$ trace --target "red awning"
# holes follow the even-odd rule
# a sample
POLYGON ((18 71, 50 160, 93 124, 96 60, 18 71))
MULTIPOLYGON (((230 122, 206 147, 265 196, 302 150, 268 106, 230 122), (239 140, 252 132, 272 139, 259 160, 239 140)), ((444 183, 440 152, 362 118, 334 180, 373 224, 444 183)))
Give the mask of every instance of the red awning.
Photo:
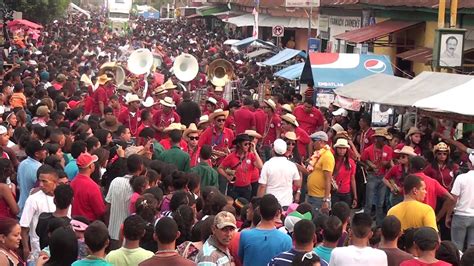
POLYGON ((339 40, 343 40, 347 42, 356 43, 363 43, 376 40, 387 36, 393 33, 413 27, 425 22, 412 21, 388 20, 376 24, 351 31, 336 35, 334 38, 339 40))
POLYGON ((32 29, 41 29, 44 27, 40 25, 30 21, 23 19, 16 19, 8 23, 8 27, 10 28, 15 27, 19 27, 24 26, 28 27, 32 29))
POLYGON ((427 63, 431 62, 432 58, 433 50, 432 48, 422 47, 420 47, 397 54, 396 56, 404 60, 406 60, 419 63, 427 63))

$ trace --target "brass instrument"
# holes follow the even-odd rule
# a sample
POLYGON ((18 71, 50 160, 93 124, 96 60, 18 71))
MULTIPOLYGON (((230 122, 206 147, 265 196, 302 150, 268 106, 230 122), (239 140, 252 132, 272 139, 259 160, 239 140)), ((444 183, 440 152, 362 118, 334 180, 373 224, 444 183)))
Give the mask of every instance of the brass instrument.
POLYGON ((235 75, 234 70, 232 65, 229 61, 222 59, 217 59, 215 60, 209 64, 207 71, 208 80, 211 81, 212 84, 217 87, 224 87, 232 80, 233 80, 235 75))
POLYGON ((398 187, 398 186, 393 179, 389 179, 389 182, 394 189, 393 192, 395 194, 399 194, 400 192, 399 188, 398 187))
POLYGON ((98 76, 105 74, 114 78, 116 85, 119 86, 123 85, 126 79, 126 75, 125 71, 122 67, 121 65, 116 62, 108 62, 103 64, 102 64, 99 71, 98 76))
POLYGON ((217 166, 218 161, 219 161, 227 156, 230 152, 227 147, 227 151, 219 150, 213 148, 211 155, 211 161, 214 166, 217 166))

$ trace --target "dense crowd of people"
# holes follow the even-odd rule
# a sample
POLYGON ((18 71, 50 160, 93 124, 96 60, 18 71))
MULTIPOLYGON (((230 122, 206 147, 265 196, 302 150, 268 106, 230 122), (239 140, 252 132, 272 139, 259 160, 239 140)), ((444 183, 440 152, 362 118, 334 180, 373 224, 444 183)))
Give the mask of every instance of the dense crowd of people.
POLYGON ((223 27, 211 30, 199 20, 133 21, 130 35, 108 27, 104 15, 96 13, 90 20, 74 16, 45 26, 38 38, 28 35, 13 38, 3 57, 0 103, 0 265, 273 265, 438 265, 474 265, 474 133, 467 129, 457 141, 453 124, 427 117, 418 118, 417 124, 372 128, 370 113, 349 111, 338 107, 320 108, 315 106, 313 84, 301 95, 288 82, 273 78, 271 69, 258 66, 254 60, 222 43, 238 33, 223 27), (149 48, 163 62, 147 76, 136 76, 127 71, 126 61, 131 52, 139 48, 149 48), (207 80, 206 70, 214 59, 226 59, 236 71, 233 82, 239 92, 229 97, 229 86, 219 87, 207 80), (199 60, 199 74, 190 82, 181 82, 173 73, 173 61, 182 53, 190 53, 199 60), (125 83, 119 85, 114 72, 106 72, 100 67, 109 62, 118 62, 126 71, 125 83))

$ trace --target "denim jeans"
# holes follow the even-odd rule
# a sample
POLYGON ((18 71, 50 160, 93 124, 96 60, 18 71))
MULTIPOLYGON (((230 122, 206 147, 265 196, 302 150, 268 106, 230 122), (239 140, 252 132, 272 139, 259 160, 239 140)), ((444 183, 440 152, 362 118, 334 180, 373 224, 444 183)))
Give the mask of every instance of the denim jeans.
POLYGON ((332 207, 335 203, 342 201, 347 203, 350 208, 352 205, 352 196, 351 192, 347 193, 342 193, 336 192, 331 195, 331 203, 332 207))
POLYGON ((384 204, 386 191, 386 187, 382 180, 384 178, 373 174, 368 174, 366 189, 366 203, 364 209, 364 213, 371 215, 372 205, 376 205, 376 225, 380 227, 385 216, 383 208, 384 204))
POLYGON ((474 245, 474 217, 457 215, 455 214, 452 219, 451 228, 451 237, 453 242, 460 251, 465 251, 464 245, 467 235, 467 247, 474 245))
POLYGON ((242 197, 248 200, 249 202, 251 199, 252 189, 251 185, 243 187, 239 187, 231 185, 229 185, 228 191, 228 195, 235 199, 242 197))
MULTIPOLYGON (((322 206, 323 202, 323 197, 315 197, 307 195, 307 201, 312 207, 314 211, 315 215, 318 215, 322 206)), ((328 201, 329 205, 329 210, 331 207, 331 203, 329 202, 328 201)))

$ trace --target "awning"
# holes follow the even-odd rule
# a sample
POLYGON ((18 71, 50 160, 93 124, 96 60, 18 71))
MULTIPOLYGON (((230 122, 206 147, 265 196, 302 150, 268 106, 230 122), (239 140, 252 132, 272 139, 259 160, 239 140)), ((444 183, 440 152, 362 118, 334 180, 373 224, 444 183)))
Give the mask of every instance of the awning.
POLYGON ((418 25, 424 23, 419 21, 410 21, 392 20, 388 20, 376 24, 347 32, 340 34, 334 36, 335 39, 342 40, 353 43, 363 43, 373 41, 387 36, 393 33, 413 27, 418 25))
POLYGON ((213 14, 213 16, 217 17, 217 18, 222 20, 242 15, 243 13, 239 11, 235 11, 229 10, 231 11, 226 11, 213 14))
POLYGON ((274 76, 284 78, 290 80, 295 80, 300 78, 302 72, 304 67, 304 63, 299 63, 294 65, 293 65, 283 69, 275 73, 274 72, 274 76))
POLYGON ((271 48, 275 47, 275 45, 271 43, 263 41, 264 40, 257 39, 253 37, 249 37, 233 44, 232 45, 232 46, 237 48, 238 49, 244 49, 249 46, 251 45, 264 46, 271 47, 271 48))
POLYGON ((20 27, 24 26, 28 27, 32 29, 41 29, 44 27, 40 25, 30 21, 23 19, 16 19, 8 23, 8 27, 12 28, 13 27, 20 27))
POLYGON ((250 58, 252 58, 260 56, 266 54, 271 53, 274 51, 267 49, 258 49, 260 50, 256 50, 245 55, 245 57, 250 58))
POLYGON ((263 62, 262 61, 262 65, 267 66, 274 66, 282 63, 295 57, 299 55, 299 56, 306 57, 306 53, 300 50, 291 49, 287 48, 279 52, 279 53, 263 62))
MULTIPOLYGON (((308 28, 308 18, 284 17, 278 17, 272 16, 265 14, 259 14, 259 27, 271 27, 279 25, 283 25, 287 28, 308 28)), ((254 23, 254 16, 251 14, 246 14, 240 16, 232 17, 225 21, 223 21, 228 23, 233 24, 238 27, 252 26, 254 23)), ((317 20, 313 18, 312 23, 312 28, 317 28, 317 20)))
POLYGON ((431 48, 423 47, 422 47, 410 50, 397 54, 396 56, 401 59, 410 61, 418 63, 423 63, 425 64, 431 62, 432 58, 433 49, 431 48))
POLYGON ((393 71, 390 60, 387 56, 383 55, 365 54, 326 53, 320 53, 312 52, 306 60, 301 79, 305 82, 313 80, 315 87, 322 88, 338 88, 371 75, 382 73, 389 75, 393 75, 393 71))
MULTIPOLYGON (((417 101, 443 92, 454 88, 470 81, 474 79, 474 76, 447 73, 433 72, 422 72, 408 83, 395 90, 381 98, 379 102, 383 104, 395 106, 413 106, 417 101)), ((469 106, 472 108, 472 102, 469 106)), ((465 97, 472 99, 466 95, 465 97)), ((454 101, 460 100, 459 98, 454 101)))
POLYGON ((227 5, 222 5, 220 6, 209 6, 196 9, 197 13, 204 17, 207 16, 213 16, 214 14, 224 12, 229 11, 227 5))
POLYGON ((353 99, 358 100, 369 103, 378 103, 378 99, 399 88, 411 80, 390 75, 384 74, 374 74, 348 84, 344 86, 338 88, 333 91, 337 94, 344 97, 353 99))

